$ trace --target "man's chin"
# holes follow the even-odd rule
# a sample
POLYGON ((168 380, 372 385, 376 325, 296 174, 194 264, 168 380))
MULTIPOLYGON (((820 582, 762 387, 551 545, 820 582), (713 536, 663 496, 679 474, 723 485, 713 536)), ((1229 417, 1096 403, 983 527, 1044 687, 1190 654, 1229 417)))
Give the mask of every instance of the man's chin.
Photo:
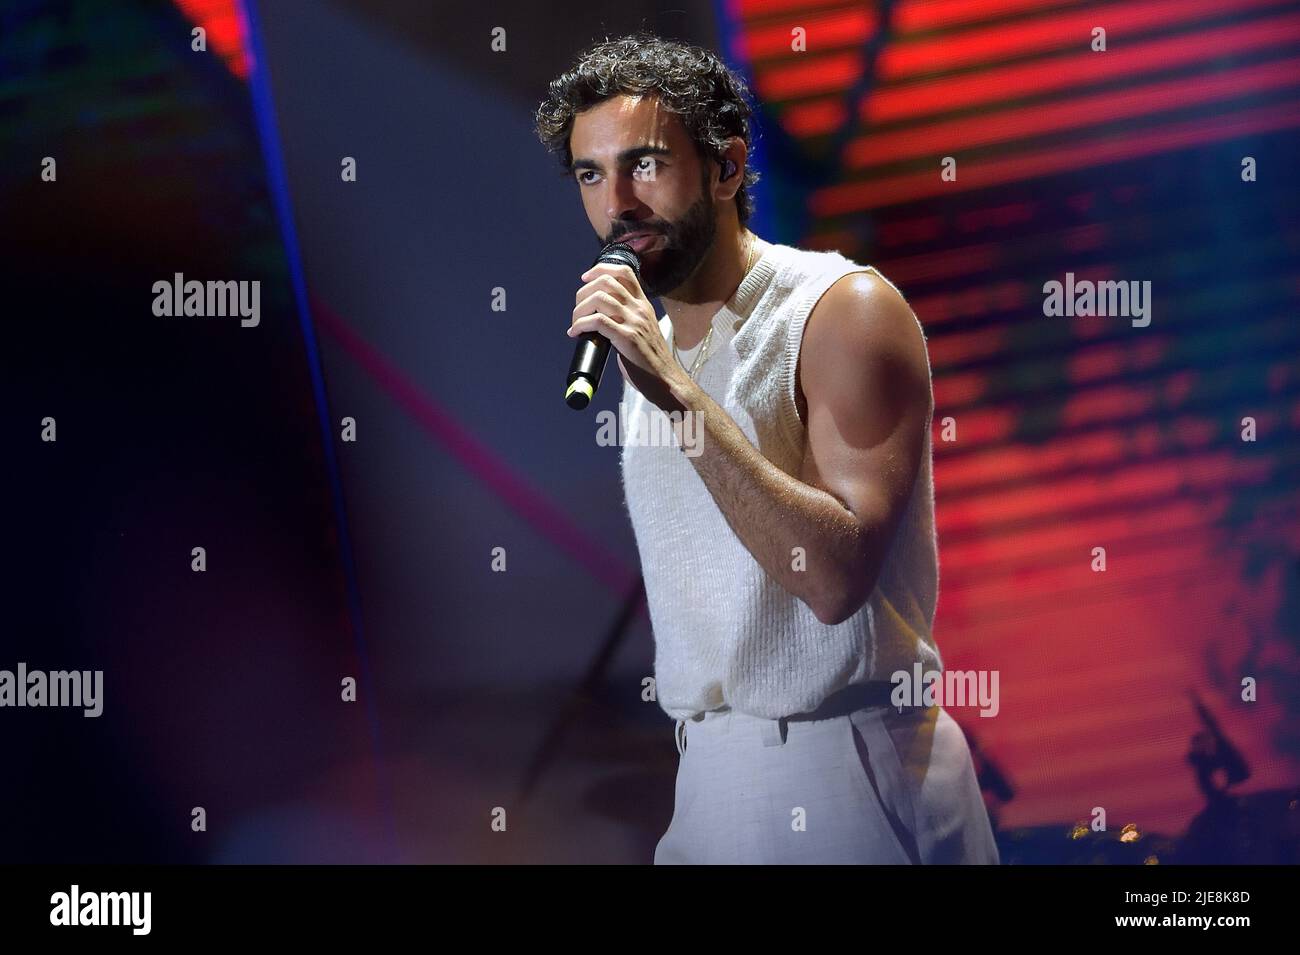
POLYGON ((661 282, 649 281, 642 281, 642 290, 648 298, 657 298, 670 293, 682 283, 675 283, 670 287, 661 282))
POLYGON ((643 291, 647 297, 658 297, 665 291, 662 279, 653 272, 646 269, 643 264, 640 274, 640 283, 643 291))
POLYGON ((648 297, 657 297, 671 292, 682 285, 690 275, 681 275, 682 269, 676 268, 677 262, 665 262, 660 252, 649 252, 642 258, 641 277, 642 289, 648 297))

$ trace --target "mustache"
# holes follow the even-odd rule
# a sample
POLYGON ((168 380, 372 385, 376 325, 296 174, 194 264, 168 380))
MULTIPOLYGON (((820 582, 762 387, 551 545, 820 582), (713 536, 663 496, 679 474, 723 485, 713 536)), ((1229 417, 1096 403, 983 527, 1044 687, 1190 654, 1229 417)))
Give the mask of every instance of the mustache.
POLYGON ((654 228, 634 227, 636 226, 619 231, 607 238, 607 242, 617 242, 628 236, 637 234, 662 235, 671 239, 673 234, 672 230, 668 227, 654 228))

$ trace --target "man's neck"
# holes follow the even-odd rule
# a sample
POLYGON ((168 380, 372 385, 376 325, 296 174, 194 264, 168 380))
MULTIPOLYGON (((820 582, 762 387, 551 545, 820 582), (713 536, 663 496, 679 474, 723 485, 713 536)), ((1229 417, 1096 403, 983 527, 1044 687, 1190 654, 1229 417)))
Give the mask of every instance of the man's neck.
POLYGON ((718 312, 735 294, 745 274, 747 255, 751 265, 760 257, 766 244, 736 224, 729 230, 719 229, 719 236, 699 267, 688 281, 660 298, 672 325, 675 346, 688 350, 701 342, 718 312), (749 244, 752 240, 753 244, 751 257, 749 244))

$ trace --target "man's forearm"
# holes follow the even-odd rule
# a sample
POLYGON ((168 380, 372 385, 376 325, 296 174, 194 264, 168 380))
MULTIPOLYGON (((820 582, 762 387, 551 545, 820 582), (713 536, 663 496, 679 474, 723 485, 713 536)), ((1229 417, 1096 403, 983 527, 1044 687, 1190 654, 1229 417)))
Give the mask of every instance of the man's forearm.
MULTIPOLYGON (((734 532, 756 560, 785 590, 805 602, 823 623, 839 623, 855 612, 868 595, 863 586, 869 571, 868 534, 853 513, 833 495, 793 478, 762 455, 725 411, 711 397, 687 378, 671 387, 682 412, 692 412, 699 452, 688 456, 734 532)), ((674 427, 681 444, 686 420, 674 418, 674 427)))

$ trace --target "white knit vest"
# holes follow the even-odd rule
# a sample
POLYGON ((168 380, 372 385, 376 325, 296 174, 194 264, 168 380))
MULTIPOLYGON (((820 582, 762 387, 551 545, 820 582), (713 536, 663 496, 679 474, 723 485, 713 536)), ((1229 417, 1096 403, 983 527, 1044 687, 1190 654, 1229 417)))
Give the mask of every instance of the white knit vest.
MULTIPOLYGON (((896 670, 940 670, 943 664, 931 631, 939 588, 929 419, 922 458, 906 509, 873 592, 860 611, 839 625, 824 625, 802 601, 787 592, 762 568, 737 537, 681 447, 661 437, 671 434, 665 415, 625 380, 620 410, 625 429, 620 463, 625 497, 640 555, 655 646, 656 694, 661 708, 676 720, 724 708, 770 719, 814 710, 828 695, 852 683, 889 679, 896 670)), ((806 433, 795 402, 795 371, 805 323, 815 303, 840 277, 855 271, 875 271, 834 252, 813 252, 773 243, 745 277, 735 295, 713 318, 713 339, 696 381, 727 413, 766 459, 798 480, 806 433)), ((672 351, 672 324, 666 314, 659 323, 672 351)))

